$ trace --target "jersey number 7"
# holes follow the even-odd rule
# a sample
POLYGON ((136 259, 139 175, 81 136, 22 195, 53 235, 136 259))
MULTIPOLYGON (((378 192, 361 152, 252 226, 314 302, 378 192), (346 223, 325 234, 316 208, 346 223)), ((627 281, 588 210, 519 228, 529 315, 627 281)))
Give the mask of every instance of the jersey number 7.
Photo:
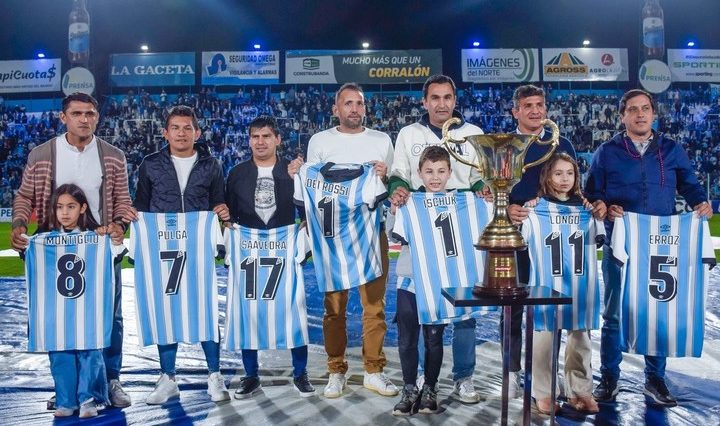
POLYGON ((170 273, 168 279, 165 290, 165 295, 173 295, 177 294, 184 270, 184 268, 186 261, 186 256, 185 251, 175 250, 160 251, 160 259, 163 261, 171 261, 170 273))

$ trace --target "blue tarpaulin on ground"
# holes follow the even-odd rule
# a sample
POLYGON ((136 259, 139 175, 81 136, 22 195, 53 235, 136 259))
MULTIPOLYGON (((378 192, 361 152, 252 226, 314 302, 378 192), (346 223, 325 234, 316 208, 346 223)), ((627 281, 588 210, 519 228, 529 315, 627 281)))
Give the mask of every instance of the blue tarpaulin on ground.
MULTIPOLYGON (((213 404, 205 392, 207 372, 200 345, 181 345, 178 355, 178 378, 182 395, 180 400, 161 406, 148 406, 143 401, 157 380, 159 369, 156 347, 138 347, 131 270, 123 270, 123 308, 125 328, 123 384, 133 399, 133 405, 125 409, 107 409, 93 420, 82 420, 84 424, 395 424, 399 420, 390 414, 397 397, 381 397, 362 388, 361 337, 361 308, 357 291, 352 291, 348 308, 348 349, 350 388, 345 397, 334 400, 318 397, 303 399, 293 392, 288 351, 262 351, 260 356, 264 395, 252 400, 213 404)), ((680 403, 677 408, 663 409, 647 405, 642 394, 644 376, 642 357, 626 355, 617 404, 601 405, 601 413, 584 417, 564 404, 558 422, 565 425, 586 424, 669 424, 720 425, 720 280, 720 273, 717 269, 711 272, 711 284, 708 290, 704 352, 702 358, 671 359, 668 363, 668 383, 680 403)), ((54 421, 51 411, 45 410, 45 400, 53 394, 53 383, 46 354, 27 353, 27 331, 25 283, 22 278, 0 278, 0 424, 47 424, 54 421)), ((414 415, 409 422, 417 424, 493 424, 499 423, 500 361, 498 328, 499 312, 482 316, 477 327, 478 359, 475 382, 484 400, 476 405, 464 405, 452 399, 452 351, 447 345, 439 384, 439 395, 442 411, 434 416, 414 415)), ((311 265, 305 265, 305 274, 311 345, 308 371, 319 395, 326 380, 325 356, 322 345, 323 295, 317 291, 311 265)), ((397 329, 392 322, 395 311, 395 275, 391 272, 386 296, 388 376, 399 385, 402 381, 397 353, 397 329)), ((231 388, 235 388, 243 372, 239 354, 223 352, 221 365, 223 373, 231 388)), ((225 268, 218 268, 220 279, 221 324, 224 318, 226 278, 225 268)), ((597 383, 599 362, 599 331, 593 331, 593 364, 597 383)), ((511 404, 511 421, 519 421, 521 400, 513 400, 511 404)), ((534 415, 533 424, 547 422, 548 418, 534 415)), ((78 421, 76 416, 55 423, 70 424, 78 421)), ((450 345, 450 326, 445 335, 445 344, 450 345)))

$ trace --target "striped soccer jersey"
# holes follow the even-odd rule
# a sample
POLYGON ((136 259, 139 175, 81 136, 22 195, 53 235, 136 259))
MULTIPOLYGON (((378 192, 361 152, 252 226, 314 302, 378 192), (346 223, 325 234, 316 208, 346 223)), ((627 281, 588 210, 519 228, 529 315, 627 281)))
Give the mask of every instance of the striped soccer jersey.
POLYGON ((560 329, 577 330, 599 329, 600 301, 599 281, 597 271, 597 249, 598 237, 604 239, 605 231, 603 222, 593 219, 591 212, 582 206, 561 205, 542 198, 532 210, 522 225, 522 233, 527 243, 531 265, 529 286, 548 286, 563 294, 572 297, 573 304, 560 306, 560 325, 554 328, 556 307, 551 305, 535 307, 535 331, 560 329))
POLYGON ((31 236, 25 256, 25 269, 28 286, 28 351, 33 352, 99 349, 110 346, 114 289, 113 256, 109 236, 99 236, 93 232, 79 232, 63 233, 54 231, 31 236))
POLYGON ((135 262, 135 294, 139 341, 144 346, 152 344, 167 344, 179 342, 194 343, 205 341, 219 341, 217 283, 214 259, 218 252, 218 245, 222 245, 222 237, 217 217, 213 212, 199 211, 186 213, 138 213, 138 220, 131 223, 129 255, 135 262))
POLYGON ((414 192, 406 204, 397 210, 393 234, 398 239, 409 245, 413 262, 412 277, 416 299, 420 324, 431 324, 446 323, 468 318, 474 312, 492 309, 485 307, 454 307, 441 294, 441 287, 467 287, 475 285, 482 279, 484 268, 484 255, 473 246, 492 217, 492 206, 470 192, 429 193, 414 192))
POLYGON ((620 346, 623 351, 655 356, 683 357, 687 356, 700 357, 702 352, 704 334, 705 300, 709 276, 708 264, 714 266, 715 258, 707 220, 691 213, 669 216, 656 216, 626 213, 623 218, 615 219, 612 240, 613 257, 623 265, 621 281, 620 346))
POLYGON ((378 203, 387 197, 387 191, 380 179, 375 173, 371 164, 358 165, 326 163, 322 164, 304 165, 295 176, 295 202, 300 205, 304 205, 318 286, 321 292, 329 292, 349 289, 369 282, 382 275, 382 256, 387 254, 380 251, 381 213, 378 203))
POLYGON ((309 246, 306 232, 295 225, 266 230, 259 230, 237 226, 227 231, 225 237, 227 252, 225 263, 229 266, 225 345, 226 350, 255 349, 288 349, 309 344, 305 292, 302 265, 309 255, 309 246))

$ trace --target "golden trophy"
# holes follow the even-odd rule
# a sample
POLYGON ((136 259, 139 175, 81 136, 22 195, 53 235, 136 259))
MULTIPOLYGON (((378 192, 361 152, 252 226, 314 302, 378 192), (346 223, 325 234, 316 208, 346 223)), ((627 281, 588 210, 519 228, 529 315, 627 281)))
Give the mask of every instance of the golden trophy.
POLYGON ((559 130, 556 124, 547 118, 541 123, 550 127, 552 131, 551 141, 541 141, 539 135, 511 134, 484 134, 467 136, 459 140, 452 139, 447 132, 450 126, 462 122, 457 118, 451 118, 444 123, 442 130, 443 142, 449 153, 458 161, 478 170, 482 181, 490 188, 494 199, 494 217, 484 230, 475 246, 479 250, 484 250, 488 252, 485 263, 483 282, 473 287, 473 294, 477 296, 487 296, 507 298, 522 298, 528 295, 528 287, 518 283, 515 252, 528 248, 516 226, 512 224, 508 217, 507 210, 510 192, 528 168, 545 162, 553 154, 559 143, 559 130), (477 164, 472 163, 459 156, 450 147, 450 143, 461 144, 468 141, 477 153, 477 164), (549 151, 539 159, 528 164, 523 164, 527 150, 533 143, 550 146, 549 151))

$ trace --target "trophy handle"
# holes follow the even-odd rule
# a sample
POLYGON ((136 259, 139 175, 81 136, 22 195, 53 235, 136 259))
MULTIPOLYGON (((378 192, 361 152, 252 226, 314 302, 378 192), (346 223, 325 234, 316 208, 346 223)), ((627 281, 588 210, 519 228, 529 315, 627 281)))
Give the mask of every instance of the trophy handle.
POLYGON ((528 145, 528 149, 533 143, 537 143, 540 145, 552 145, 550 150, 544 155, 539 159, 523 166, 522 171, 523 173, 529 168, 542 163, 549 159, 550 156, 554 153, 556 149, 559 144, 559 128, 552 120, 548 119, 544 119, 541 124, 544 126, 546 125, 550 127, 552 131, 552 135, 550 141, 541 141, 539 136, 532 139, 528 145))
POLYGON ((442 142, 446 149, 452 157, 459 162, 474 168, 478 168, 478 165, 472 163, 457 155, 454 150, 450 147, 449 142, 457 144, 461 144, 465 142, 465 138, 458 140, 454 139, 450 137, 449 132, 449 127, 454 124, 460 124, 461 120, 456 117, 452 117, 443 124, 442 129, 442 142))

